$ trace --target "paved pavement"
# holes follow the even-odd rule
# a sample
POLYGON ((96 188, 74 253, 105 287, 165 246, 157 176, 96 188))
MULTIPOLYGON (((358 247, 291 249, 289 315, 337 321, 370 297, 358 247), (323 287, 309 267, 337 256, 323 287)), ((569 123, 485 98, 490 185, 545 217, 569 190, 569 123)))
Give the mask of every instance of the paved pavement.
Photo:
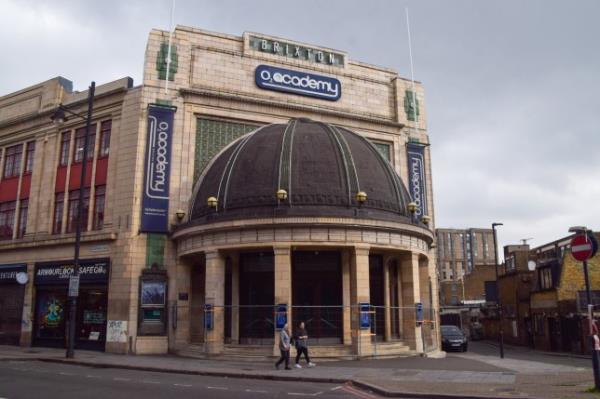
MULTIPOLYGON (((472 342, 468 353, 452 353, 443 359, 414 357, 378 360, 342 361, 323 362, 311 369, 275 370, 270 359, 260 362, 204 360, 171 356, 128 356, 77 350, 75 362, 66 360, 62 350, 35 348, 0 347, 0 360, 42 359, 47 362, 58 362, 92 366, 98 368, 135 370, 139 372, 154 372, 184 374, 212 377, 231 377, 244 380, 259 379, 270 381, 291 382, 305 386, 322 383, 343 386, 350 381, 356 386, 369 389, 387 396, 399 396, 439 398, 445 397, 502 398, 513 397, 540 398, 591 397, 583 391, 592 386, 591 362, 586 359, 561 358, 532 351, 523 355, 523 350, 507 348, 505 359, 499 359, 495 348, 487 343, 472 342)), ((167 374, 166 379, 176 378, 167 374)))

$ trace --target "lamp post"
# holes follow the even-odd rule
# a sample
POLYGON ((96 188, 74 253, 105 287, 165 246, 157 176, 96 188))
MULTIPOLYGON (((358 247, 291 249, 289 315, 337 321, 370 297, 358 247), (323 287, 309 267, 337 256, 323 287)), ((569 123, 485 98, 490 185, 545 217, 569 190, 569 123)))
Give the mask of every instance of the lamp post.
POLYGON ((76 331, 77 311, 77 304, 79 293, 79 261, 81 238, 82 222, 84 215, 87 221, 87 215, 82 214, 84 191, 84 187, 87 169, 87 157, 92 115, 93 111, 93 102, 95 91, 95 82, 92 81, 88 93, 88 102, 87 117, 69 110, 61 104, 57 110, 51 118, 57 124, 63 123, 66 119, 65 112, 84 119, 86 123, 82 159, 82 169, 80 175, 79 196, 78 200, 76 233, 75 237, 74 260, 74 269, 69 281, 69 321, 68 328, 66 358, 74 358, 74 347, 76 331))
POLYGON ((503 314, 501 302, 500 297, 498 267, 498 260, 497 239, 496 226, 503 226, 503 223, 492 223, 493 236, 494 244, 495 266, 496 286, 496 298, 498 310, 499 320, 499 340, 500 358, 504 358, 503 335, 503 314))

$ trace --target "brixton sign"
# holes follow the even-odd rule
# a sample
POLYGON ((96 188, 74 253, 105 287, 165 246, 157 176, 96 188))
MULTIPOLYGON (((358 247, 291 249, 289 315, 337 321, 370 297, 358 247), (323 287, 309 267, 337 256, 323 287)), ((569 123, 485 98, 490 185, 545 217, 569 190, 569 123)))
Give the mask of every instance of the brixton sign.
POLYGON ((340 81, 334 78, 304 72, 284 69, 266 65, 259 65, 255 71, 255 81, 258 87, 264 89, 290 93, 333 101, 337 101, 341 95, 341 85, 340 81))
POLYGON ((345 60, 344 54, 332 52, 290 43, 253 36, 250 36, 249 42, 250 48, 264 52, 290 58, 299 59, 305 61, 329 65, 343 67, 345 60))

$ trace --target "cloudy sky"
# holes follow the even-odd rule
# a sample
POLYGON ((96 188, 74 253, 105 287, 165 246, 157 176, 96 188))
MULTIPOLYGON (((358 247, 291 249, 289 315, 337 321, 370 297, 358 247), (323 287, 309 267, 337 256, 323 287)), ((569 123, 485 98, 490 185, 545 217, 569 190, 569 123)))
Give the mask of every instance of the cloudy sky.
MULTIPOLYGON (((565 236, 570 225, 586 225, 600 231, 600 1, 538 0, 520 1, 399 1, 324 1, 176 0, 176 23, 238 35, 245 31, 255 31, 347 51, 352 59, 394 68, 403 76, 410 76, 404 8, 410 9, 416 79, 424 82, 432 148, 437 227, 488 227, 493 222, 504 222, 498 236, 502 245, 531 237, 534 246, 565 236)), ((128 75, 140 84, 145 43, 151 28, 169 29, 170 0, 121 1, 52 1, 0 0, 0 45, 1 61, 0 96, 58 75, 73 80, 76 90, 85 90, 91 80, 101 83, 128 75)))

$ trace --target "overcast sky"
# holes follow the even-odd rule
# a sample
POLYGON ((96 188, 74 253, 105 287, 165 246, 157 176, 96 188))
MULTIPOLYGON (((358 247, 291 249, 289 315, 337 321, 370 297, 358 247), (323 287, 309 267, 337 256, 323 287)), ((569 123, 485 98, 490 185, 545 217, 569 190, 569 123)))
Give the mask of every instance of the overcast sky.
MULTIPOLYGON (((238 35, 246 31, 253 31, 348 51, 350 58, 395 69, 403 76, 409 77, 408 51, 404 7, 409 6, 416 79, 424 83, 432 154, 437 227, 489 227, 492 222, 504 222, 499 231, 500 244, 518 243, 521 238, 531 238, 534 246, 565 236, 570 225, 586 225, 599 231, 600 227, 600 1, 495 1, 324 1, 176 0, 176 23, 238 35)), ((75 90, 85 90, 91 80, 102 83, 125 76, 133 76, 135 84, 141 83, 144 51, 148 33, 153 28, 169 29, 170 1, 60 1, 0 0, 0 46, 1 60, 0 96, 59 75, 74 81, 75 90)))

